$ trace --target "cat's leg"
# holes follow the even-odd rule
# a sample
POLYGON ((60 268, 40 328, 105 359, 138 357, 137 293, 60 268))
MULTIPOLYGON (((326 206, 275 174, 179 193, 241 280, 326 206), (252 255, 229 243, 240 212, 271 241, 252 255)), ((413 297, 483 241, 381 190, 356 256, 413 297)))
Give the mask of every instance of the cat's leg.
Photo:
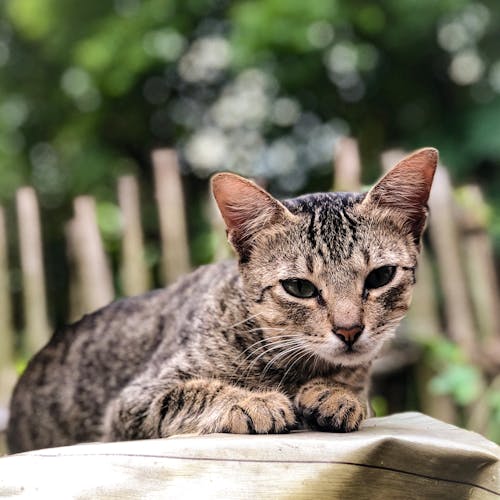
POLYGON ((349 432, 357 430, 360 424, 367 414, 366 403, 361 393, 344 384, 335 383, 324 379, 314 379, 303 385, 299 390, 295 398, 295 405, 298 415, 308 427, 314 430, 337 432, 349 432))
POLYGON ((136 382, 128 386, 109 405, 105 415, 103 427, 103 440, 110 441, 164 437, 181 433, 255 433, 262 434, 287 432, 295 426, 295 413, 291 402, 288 397, 278 391, 253 392, 215 380, 196 379, 183 382, 164 384, 159 383, 143 385, 136 382))

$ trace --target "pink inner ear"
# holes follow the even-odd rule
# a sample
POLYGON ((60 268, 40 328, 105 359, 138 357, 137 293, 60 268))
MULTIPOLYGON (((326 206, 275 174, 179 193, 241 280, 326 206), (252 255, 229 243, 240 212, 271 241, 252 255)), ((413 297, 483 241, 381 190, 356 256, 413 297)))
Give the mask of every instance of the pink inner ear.
POLYGON ((438 160, 438 152, 433 148, 426 148, 417 151, 399 162, 388 175, 392 173, 395 177, 394 181, 403 187, 403 192, 405 191, 404 186, 405 184, 414 189, 411 189, 413 196, 413 202, 419 205, 426 205, 429 195, 438 160))
POLYGON ((393 168, 372 188, 367 197, 366 202, 374 204, 379 207, 385 207, 399 212, 405 219, 414 235, 419 238, 425 224, 427 212, 426 208, 438 159, 438 151, 432 148, 424 148, 412 154, 401 161, 393 168))
POLYGON ((261 226, 272 220, 279 210, 281 204, 265 191, 252 182, 234 174, 226 174, 222 173, 215 176, 212 181, 213 193, 225 222, 229 233, 233 233, 239 238, 247 238, 261 226))
POLYGON ((438 155, 437 150, 430 148, 425 148, 415 152, 402 160, 393 168, 374 186, 370 192, 370 198, 375 202, 381 206, 386 206, 410 212, 415 212, 420 213, 427 203, 438 159, 438 155))

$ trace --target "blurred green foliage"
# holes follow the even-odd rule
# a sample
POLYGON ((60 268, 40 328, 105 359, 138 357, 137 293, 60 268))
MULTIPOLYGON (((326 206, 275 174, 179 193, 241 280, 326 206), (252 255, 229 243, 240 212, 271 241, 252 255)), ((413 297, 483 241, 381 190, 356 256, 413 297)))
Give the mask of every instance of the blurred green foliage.
POLYGON ((444 339, 436 339, 428 344, 431 365, 438 374, 431 380, 430 389, 434 394, 443 395, 450 395, 457 404, 464 406, 470 404, 477 400, 484 389, 481 382, 481 372, 477 367, 467 362, 463 353, 456 344, 450 342, 444 339))
POLYGON ((442 337, 435 337, 422 343, 425 349, 424 361, 432 370, 435 375, 429 382, 429 391, 436 395, 447 395, 461 410, 461 425, 467 427, 474 418, 475 409, 479 407, 483 417, 488 423, 486 433, 487 437, 500 443, 500 393, 499 388, 485 383, 482 373, 478 366, 467 360, 463 351, 455 344, 442 337))
POLYGON ((388 413, 388 405, 386 400, 383 396, 379 395, 377 395, 372 397, 370 402, 374 413, 374 416, 378 417, 382 417, 387 415, 388 413))
MULTIPOLYGON (((299 110, 295 120, 274 120, 269 116, 253 127, 267 146, 278 138, 293 138, 297 126, 334 122, 337 132, 348 131, 360 139, 368 182, 376 176, 377 154, 386 147, 399 146, 411 148, 430 143, 440 148, 443 160, 459 180, 480 180, 488 189, 495 205, 500 203, 495 195, 500 185, 500 143, 496 138, 500 123, 500 51, 497 42, 500 9, 495 1, 443 0, 386 0, 376 3, 366 1, 280 0, 227 1, 219 0, 126 0, 77 2, 64 0, 8 0, 1 5, 0 56, 3 76, 0 86, 0 198, 7 199, 21 182, 35 183, 47 208, 55 210, 76 193, 89 192, 110 199, 114 180, 119 172, 147 170, 149 148, 154 145, 185 146, 205 124, 225 129, 208 117, 228 85, 248 68, 257 68, 269 77, 273 89, 267 103, 271 109, 283 97, 299 110), (194 57, 211 53, 199 43, 213 37, 228 44, 229 57, 196 75, 196 67, 207 63, 194 57)), ((305 190, 310 170, 329 168, 325 157, 304 161, 298 152, 300 164, 294 168, 307 170, 298 185, 276 184, 277 191, 305 190)), ((255 162, 254 172, 272 179, 286 176, 289 172, 255 162)), ((224 59, 219 49, 212 47, 212 56, 224 59)), ((240 132, 256 132, 243 123, 240 132)), ((500 232, 497 215, 492 226, 500 232)), ((232 166, 221 160, 219 169, 232 166)), ((187 172, 194 165, 187 157, 187 172)))

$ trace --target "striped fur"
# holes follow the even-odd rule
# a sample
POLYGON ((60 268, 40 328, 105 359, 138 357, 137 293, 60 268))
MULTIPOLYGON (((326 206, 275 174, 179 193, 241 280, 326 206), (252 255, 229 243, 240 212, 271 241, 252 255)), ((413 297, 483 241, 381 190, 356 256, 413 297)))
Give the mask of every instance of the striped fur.
POLYGON ((214 192, 227 225, 229 237, 238 253, 239 262, 226 262, 200 268, 169 287, 138 297, 119 300, 54 334, 49 343, 33 358, 18 384, 12 397, 8 439, 11 452, 88 441, 105 441, 164 437, 179 433, 280 433, 302 426, 331 431, 351 431, 357 429, 366 414, 369 368, 384 342, 389 339, 409 306, 430 184, 429 169, 434 169, 437 159, 434 149, 417 152, 408 163, 396 166, 368 195, 333 193, 307 195, 280 203, 249 181, 227 173, 214 178, 214 192), (292 278, 308 279, 316 286, 319 294, 306 300, 286 293, 281 281, 292 278), (363 285, 371 270, 387 265, 396 266, 394 278, 383 287, 367 290, 363 285), (335 332, 350 325, 362 325, 362 333, 354 344, 348 346, 335 332))

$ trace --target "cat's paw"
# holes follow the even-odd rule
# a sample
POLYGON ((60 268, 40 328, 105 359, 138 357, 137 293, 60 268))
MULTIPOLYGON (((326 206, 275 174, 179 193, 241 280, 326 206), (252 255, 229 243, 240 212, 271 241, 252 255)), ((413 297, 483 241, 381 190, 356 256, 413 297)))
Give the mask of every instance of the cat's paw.
POLYGON ((298 414, 302 417, 309 428, 316 430, 335 432, 351 432, 357 430, 366 413, 363 405, 360 399, 350 391, 339 388, 329 388, 320 385, 316 385, 311 387, 304 389, 299 393, 296 399, 296 405, 298 414))
POLYGON ((260 434, 285 433, 295 428, 296 424, 295 413, 291 401, 284 395, 278 392, 267 392, 265 393, 256 393, 250 394, 234 402, 218 422, 219 432, 243 434, 260 434))

